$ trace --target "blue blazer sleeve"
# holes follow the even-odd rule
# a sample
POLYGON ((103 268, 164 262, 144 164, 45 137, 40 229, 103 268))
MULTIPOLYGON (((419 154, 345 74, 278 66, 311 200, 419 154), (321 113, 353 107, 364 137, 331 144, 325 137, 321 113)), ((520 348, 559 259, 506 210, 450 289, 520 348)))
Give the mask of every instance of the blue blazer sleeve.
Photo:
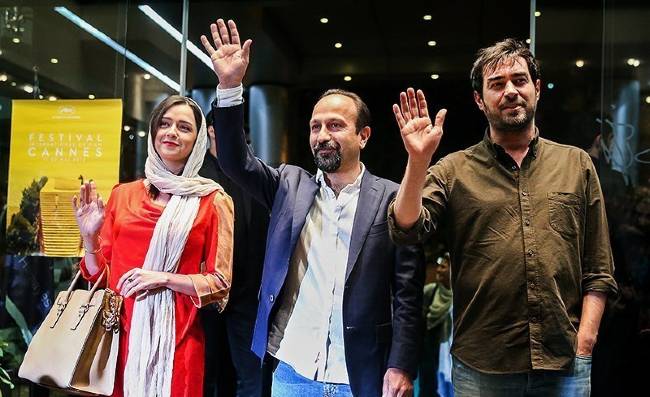
POLYGON ((417 375, 417 369, 420 353, 420 346, 422 331, 422 320, 421 316, 422 308, 424 276, 424 256, 421 244, 413 245, 397 246, 395 256, 395 263, 392 280, 393 296, 393 337, 387 365, 388 368, 399 368, 410 374, 413 380, 417 375))
POLYGON ((220 165, 225 174, 269 210, 272 208, 275 195, 278 188, 280 177, 280 170, 269 166, 255 156, 250 148, 246 143, 243 125, 244 117, 243 104, 230 107, 216 107, 216 100, 213 104, 214 125, 217 144, 217 156, 220 165))

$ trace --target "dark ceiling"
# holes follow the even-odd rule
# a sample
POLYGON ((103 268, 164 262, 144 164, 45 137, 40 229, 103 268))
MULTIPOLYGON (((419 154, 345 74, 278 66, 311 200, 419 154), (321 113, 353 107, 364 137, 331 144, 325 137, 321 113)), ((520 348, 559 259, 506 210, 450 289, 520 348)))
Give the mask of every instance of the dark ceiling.
MULTIPOLYGON (((245 85, 271 84, 286 88, 292 94, 292 131, 304 127, 315 97, 325 88, 340 87, 355 90, 367 99, 379 129, 395 132, 390 107, 401 90, 411 85, 423 88, 431 100, 432 107, 449 107, 449 134, 443 142, 443 152, 460 148, 479 138, 485 120, 473 103, 468 75, 474 55, 478 49, 506 37, 530 38, 530 2, 525 0, 395 1, 354 0, 304 1, 290 0, 249 1, 189 1, 189 40, 200 47, 199 35, 209 33, 209 24, 218 18, 235 19, 242 37, 253 39, 251 62, 245 85)), ((582 112, 590 115, 589 129, 593 127, 592 112, 602 111, 607 95, 615 95, 615 81, 622 80, 640 81, 642 97, 650 95, 650 7, 647 0, 562 1, 558 0, 537 0, 536 53, 542 66, 543 92, 539 122, 551 132, 564 133, 557 116, 582 112), (625 63, 632 58, 641 60, 635 68, 625 63)), ((147 72, 57 13, 51 1, 16 1, 14 5, 0 4, 0 18, 18 14, 21 20, 0 26, 0 75, 7 74, 7 81, 0 80, 1 100, 54 96, 58 98, 124 98, 126 123, 145 124, 151 106, 175 91, 154 76, 148 79, 147 72), (17 34, 6 26, 22 28, 17 34), (25 83, 36 89, 26 92, 25 83)), ((182 1, 157 1, 142 3, 127 1, 87 1, 61 0, 55 5, 63 6, 176 82, 180 82, 180 44, 137 7, 147 4, 177 30, 181 30, 182 1)), ((213 90, 217 82, 212 70, 188 53, 187 89, 213 90)), ((374 157, 390 162, 382 152, 402 143, 395 137, 375 149, 374 157)), ((9 119, 8 106, 3 106, 0 118, 9 119)))
MULTIPOLYGON (((355 84, 377 85, 392 81, 426 82, 436 73, 441 80, 466 80, 476 50, 504 37, 529 38, 530 2, 523 0, 490 1, 486 0, 438 1, 407 0, 402 2, 365 0, 296 1, 252 1, 189 1, 189 39, 200 47, 199 36, 209 32, 209 24, 220 17, 233 19, 238 22, 242 36, 253 39, 252 59, 247 84, 269 83, 295 87, 341 84, 344 75, 349 75, 355 84), (341 49, 333 47, 336 42, 342 43, 341 49), (325 25, 319 21, 324 17, 329 19, 325 25), (431 15, 431 20, 424 20, 423 15, 431 15), (435 40, 436 46, 426 45, 435 40)), ((42 91, 62 97, 85 97, 91 90, 99 97, 123 96, 129 92, 129 75, 145 72, 52 10, 54 3, 47 1, 21 1, 18 8, 25 15, 26 39, 19 44, 11 43, 11 34, 4 29, 0 34, 1 64, 29 83, 33 79, 36 66, 42 91), (49 61, 54 56, 60 60, 59 65, 51 65, 49 61)), ((127 1, 69 1, 58 2, 173 79, 179 81, 180 45, 138 9, 139 3, 127 1)), ((543 15, 536 19, 538 53, 543 49, 540 60, 552 69, 570 64, 581 51, 597 62, 602 48, 603 19, 602 4, 596 1, 576 1, 538 0, 537 4, 543 15)), ((614 3, 620 15, 629 10, 624 27, 618 26, 621 44, 647 44, 648 13, 635 13, 644 1, 608 1, 606 5, 614 3)), ((213 87, 216 82, 213 72, 190 53, 188 57, 188 88, 213 87)), ((177 29, 181 30, 182 6, 181 1, 155 1, 146 3, 177 29)), ((147 82, 147 90, 152 94, 165 87, 152 79, 147 82)))

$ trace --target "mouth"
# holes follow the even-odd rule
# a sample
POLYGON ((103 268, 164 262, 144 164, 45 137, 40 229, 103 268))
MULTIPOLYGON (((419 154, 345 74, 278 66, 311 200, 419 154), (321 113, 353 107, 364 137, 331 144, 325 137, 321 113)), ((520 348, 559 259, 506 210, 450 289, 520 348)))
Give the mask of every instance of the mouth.
POLYGON ((524 104, 510 104, 508 105, 502 106, 501 110, 513 110, 522 109, 524 108, 524 104))
POLYGON ((339 149, 337 147, 329 146, 330 145, 326 146, 316 147, 313 152, 317 155, 325 155, 325 156, 337 153, 339 149))
POLYGON ((326 148, 328 149, 319 149, 315 152, 318 154, 329 154, 337 152, 335 151, 337 150, 330 148, 326 148))
POLYGON ((180 145, 174 142, 168 141, 163 141, 162 144, 169 147, 175 147, 180 146, 180 145))

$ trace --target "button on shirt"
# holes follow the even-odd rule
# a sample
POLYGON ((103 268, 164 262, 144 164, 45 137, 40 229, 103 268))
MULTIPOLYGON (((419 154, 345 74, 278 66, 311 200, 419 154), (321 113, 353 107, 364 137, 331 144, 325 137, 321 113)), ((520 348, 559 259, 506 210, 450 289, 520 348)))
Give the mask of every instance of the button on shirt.
POLYGON ((429 169, 423 196, 423 209, 418 223, 410 231, 400 231, 395 224, 393 203, 389 209, 389 225, 392 238, 401 243, 425 240, 439 225, 450 246, 454 299, 454 342, 451 353, 467 365, 487 373, 515 373, 538 369, 555 370, 569 368, 575 356, 575 341, 580 319, 583 294, 587 291, 616 292, 616 284, 613 278, 613 264, 603 198, 595 169, 588 154, 577 148, 559 144, 537 137, 532 140, 520 168, 500 145, 494 144, 487 133, 482 142, 463 151, 450 154, 429 169))
POLYGON ((337 197, 334 192, 326 183, 322 170, 317 172, 316 179, 320 186, 306 220, 292 258, 278 313, 271 327, 268 350, 274 357, 288 364, 299 374, 307 378, 323 382, 349 384, 345 358, 342 307, 347 263, 354 218, 356 212, 361 183, 365 167, 361 163, 361 171, 355 182, 343 188, 337 197))

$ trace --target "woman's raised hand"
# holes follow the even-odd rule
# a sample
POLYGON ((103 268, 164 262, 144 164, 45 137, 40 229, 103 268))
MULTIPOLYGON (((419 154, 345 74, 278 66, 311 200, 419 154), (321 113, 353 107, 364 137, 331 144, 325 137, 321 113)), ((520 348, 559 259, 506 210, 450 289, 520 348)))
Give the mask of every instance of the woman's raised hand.
POLYGON ((216 23, 210 25, 212 39, 214 46, 213 48, 205 34, 201 36, 201 41, 212 62, 214 71, 219 79, 219 87, 223 89, 238 87, 242 82, 249 63, 250 47, 253 41, 249 39, 242 43, 235 22, 229 19, 227 26, 223 19, 218 19, 216 23))
POLYGON ((104 204, 96 189, 95 183, 91 181, 87 183, 82 184, 80 188, 79 195, 73 197, 72 203, 75 214, 76 220, 82 236, 84 240, 95 239, 98 235, 104 221, 104 204))

